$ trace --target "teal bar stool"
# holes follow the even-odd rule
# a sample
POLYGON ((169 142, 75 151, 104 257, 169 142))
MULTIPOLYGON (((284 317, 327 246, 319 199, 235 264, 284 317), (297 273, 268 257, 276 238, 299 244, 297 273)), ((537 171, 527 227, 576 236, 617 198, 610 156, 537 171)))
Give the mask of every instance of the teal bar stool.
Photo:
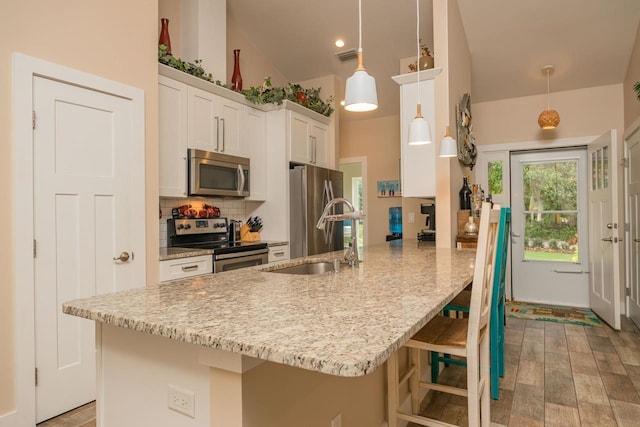
MULTIPOLYGON (((505 314, 505 287, 507 258, 510 236, 511 210, 508 206, 501 209, 499 224, 498 243, 496 254, 490 324, 490 354, 491 361, 490 368, 491 390, 491 398, 495 400, 499 399, 499 377, 504 377, 504 336, 505 314)), ((442 355, 436 352, 431 352, 431 372, 432 382, 437 383, 439 374, 439 363, 444 362, 446 366, 451 365, 466 366, 466 361, 452 358, 447 354, 442 355)), ((443 310, 446 317, 450 311, 469 313, 471 290, 464 290, 451 301, 443 310)))

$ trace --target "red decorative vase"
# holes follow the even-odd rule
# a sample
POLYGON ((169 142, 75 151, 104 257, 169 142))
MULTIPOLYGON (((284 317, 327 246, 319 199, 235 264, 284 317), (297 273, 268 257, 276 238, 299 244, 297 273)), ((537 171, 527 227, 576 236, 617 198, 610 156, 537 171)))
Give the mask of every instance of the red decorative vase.
POLYGON ((161 30, 159 38, 159 45, 164 44, 167 48, 167 52, 171 54, 171 45, 168 27, 169 23, 169 19, 165 18, 162 18, 161 21, 162 27, 161 25, 161 30))
POLYGON ((232 85, 232 89, 235 91, 242 91, 242 77, 240 71, 239 58, 240 52, 239 48, 234 51, 234 68, 232 77, 231 81, 232 85))

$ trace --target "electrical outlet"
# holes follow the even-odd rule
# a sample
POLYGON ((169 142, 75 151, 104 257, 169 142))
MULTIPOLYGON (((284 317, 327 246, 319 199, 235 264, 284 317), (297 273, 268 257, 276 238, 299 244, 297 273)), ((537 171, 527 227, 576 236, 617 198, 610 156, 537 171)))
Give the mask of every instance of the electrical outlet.
POLYGON ((195 419, 195 406, 194 408, 195 395, 193 391, 187 390, 171 384, 168 385, 168 408, 188 416, 195 419))
POLYGON ((408 219, 409 217, 409 223, 415 223, 416 219, 415 214, 414 212, 411 212, 410 211, 408 219))
POLYGON ((342 417, 341 413, 339 413, 332 419, 331 423, 331 427, 342 427, 342 417))

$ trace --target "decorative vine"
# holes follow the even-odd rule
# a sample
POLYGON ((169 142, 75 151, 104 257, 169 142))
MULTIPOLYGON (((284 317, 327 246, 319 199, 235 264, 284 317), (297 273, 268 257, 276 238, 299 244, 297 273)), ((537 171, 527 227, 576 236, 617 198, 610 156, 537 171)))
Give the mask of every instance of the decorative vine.
POLYGON ((636 93, 638 100, 640 100, 640 81, 637 81, 634 86, 634 89, 636 93))
MULTIPOLYGON (((274 87, 271 83, 270 77, 265 77, 263 84, 258 87, 251 87, 240 92, 244 95, 247 100, 255 104, 266 104, 271 103, 279 105, 285 100, 295 102, 311 110, 329 117, 333 113, 334 109, 331 105, 334 97, 330 97, 325 101, 320 98, 320 94, 321 88, 304 88, 298 84, 289 83, 289 87, 274 87)), ((196 60, 192 63, 187 62, 179 58, 174 57, 167 49, 165 45, 161 44, 158 50, 158 61, 163 64, 178 70, 228 89, 231 89, 231 85, 223 83, 219 80, 215 80, 211 74, 206 72, 201 65, 202 60, 196 60)))

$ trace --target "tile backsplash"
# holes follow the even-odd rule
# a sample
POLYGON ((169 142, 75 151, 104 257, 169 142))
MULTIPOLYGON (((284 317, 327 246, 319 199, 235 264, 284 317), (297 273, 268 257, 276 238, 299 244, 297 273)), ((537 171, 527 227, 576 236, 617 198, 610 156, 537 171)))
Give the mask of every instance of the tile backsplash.
POLYGON ((246 203, 244 199, 191 197, 186 199, 160 198, 160 205, 162 217, 159 221, 159 247, 167 247, 167 224, 166 220, 172 217, 172 209, 187 204, 191 204, 193 208, 199 210, 203 203, 215 206, 219 208, 221 212, 221 216, 229 219, 245 221, 247 217, 246 214, 246 203))

